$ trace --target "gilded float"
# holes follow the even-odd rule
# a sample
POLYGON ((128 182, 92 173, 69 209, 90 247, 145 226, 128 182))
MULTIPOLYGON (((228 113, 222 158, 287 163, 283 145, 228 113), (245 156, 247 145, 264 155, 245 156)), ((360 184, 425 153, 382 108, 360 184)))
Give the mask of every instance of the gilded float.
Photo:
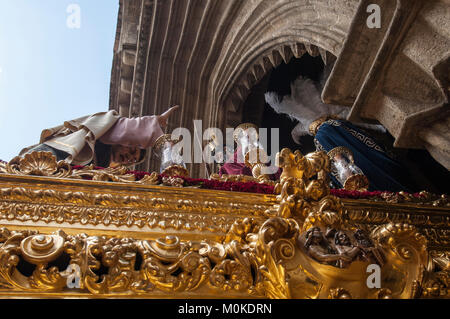
POLYGON ((305 155, 285 149, 278 154, 277 163, 284 171, 273 195, 217 191, 179 186, 159 179, 157 174, 150 174, 138 181, 123 168, 95 170, 92 166, 76 170, 55 160, 50 153, 39 153, 16 159, 0 166, 0 294, 5 297, 61 297, 200 298, 392 298, 449 298, 450 209, 446 203, 437 205, 411 202, 395 203, 360 200, 343 200, 330 194, 327 179, 330 163, 327 154, 320 152, 305 155), (368 286, 368 271, 374 264, 381 269, 379 287, 368 286))

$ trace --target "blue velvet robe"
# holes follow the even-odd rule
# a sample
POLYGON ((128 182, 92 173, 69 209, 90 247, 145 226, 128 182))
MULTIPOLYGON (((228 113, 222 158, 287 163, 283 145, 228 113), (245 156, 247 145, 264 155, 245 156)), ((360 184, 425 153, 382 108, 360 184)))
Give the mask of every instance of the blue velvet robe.
MULTIPOLYGON (((407 175, 401 165, 386 154, 385 150, 364 132, 347 121, 339 120, 328 120, 320 126, 315 137, 315 142, 317 150, 323 150, 327 152, 336 147, 341 146, 348 147, 353 153, 355 163, 364 173, 370 182, 369 191, 393 191, 391 192, 405 191, 410 192, 409 185, 411 185, 407 175)), ((343 187, 334 176, 330 173, 333 183, 339 187, 343 187)))

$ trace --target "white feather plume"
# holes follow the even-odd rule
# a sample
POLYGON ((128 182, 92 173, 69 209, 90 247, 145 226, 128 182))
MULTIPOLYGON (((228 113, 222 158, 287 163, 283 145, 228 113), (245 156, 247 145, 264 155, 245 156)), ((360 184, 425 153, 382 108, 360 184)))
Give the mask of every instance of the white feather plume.
MULTIPOLYGON (((317 84, 309 78, 299 77, 291 84, 291 95, 281 98, 274 92, 267 92, 265 95, 266 102, 273 108, 275 112, 285 114, 290 118, 299 122, 295 128, 291 132, 294 141, 299 144, 299 137, 310 134, 309 127, 311 123, 320 117, 330 115, 334 115, 345 120, 349 112, 350 108, 344 106, 327 104, 323 103, 321 99, 321 94, 324 85, 329 74, 330 70, 326 69, 322 75, 321 79, 317 84)), ((359 126, 380 130, 385 132, 385 130, 381 125, 365 124, 359 124, 359 126)))

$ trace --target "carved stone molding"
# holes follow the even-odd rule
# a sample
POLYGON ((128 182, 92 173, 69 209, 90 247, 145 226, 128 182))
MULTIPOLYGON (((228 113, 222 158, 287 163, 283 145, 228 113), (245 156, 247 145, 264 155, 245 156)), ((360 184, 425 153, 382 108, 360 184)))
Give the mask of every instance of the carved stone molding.
POLYGON ((439 0, 433 1, 408 0, 396 1, 381 0, 373 1, 365 0, 360 3, 341 53, 335 64, 322 96, 325 102, 351 106, 350 120, 359 121, 379 121, 395 138, 394 146, 405 148, 426 148, 435 159, 448 169, 450 165, 449 144, 450 134, 448 128, 450 113, 448 106, 449 100, 449 80, 448 76, 449 58, 448 11, 448 2, 439 0), (381 29, 371 29, 367 27, 367 7, 373 3, 381 8, 381 29))

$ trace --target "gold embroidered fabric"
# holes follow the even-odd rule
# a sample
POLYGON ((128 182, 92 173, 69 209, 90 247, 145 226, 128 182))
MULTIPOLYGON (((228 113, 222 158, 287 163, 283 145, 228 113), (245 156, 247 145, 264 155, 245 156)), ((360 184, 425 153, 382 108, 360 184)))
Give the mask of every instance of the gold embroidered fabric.
POLYGON ((336 116, 332 115, 326 115, 328 116, 323 116, 317 119, 310 124, 309 128, 309 132, 314 136, 315 136, 318 130, 322 124, 330 119, 336 119, 334 120, 340 119, 336 116))

